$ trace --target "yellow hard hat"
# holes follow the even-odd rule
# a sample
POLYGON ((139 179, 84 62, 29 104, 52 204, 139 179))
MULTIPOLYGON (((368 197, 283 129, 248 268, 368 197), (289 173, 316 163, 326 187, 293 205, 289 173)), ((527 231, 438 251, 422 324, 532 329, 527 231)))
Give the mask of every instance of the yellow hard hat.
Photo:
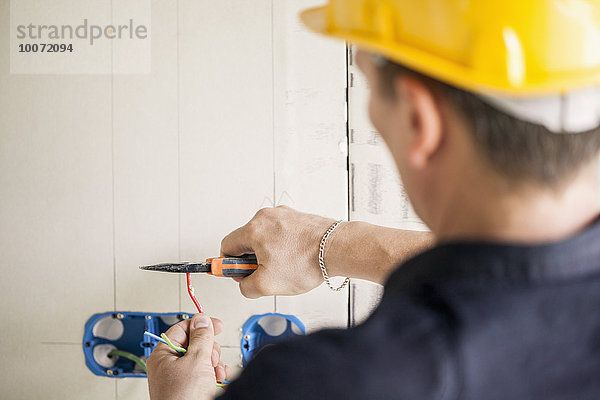
POLYGON ((600 0, 333 0, 326 5, 303 12, 301 18, 308 27, 317 32, 345 39, 431 77, 474 92, 515 96, 539 96, 560 93, 600 84, 600 0))

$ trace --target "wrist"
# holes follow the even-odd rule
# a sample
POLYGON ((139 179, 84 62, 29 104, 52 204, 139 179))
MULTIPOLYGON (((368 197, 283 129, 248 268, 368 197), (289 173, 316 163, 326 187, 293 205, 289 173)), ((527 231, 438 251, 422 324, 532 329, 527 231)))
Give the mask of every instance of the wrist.
MULTIPOLYGON (((325 253, 326 247, 330 238, 335 233, 340 233, 335 231, 339 226, 343 225, 344 221, 338 220, 328 228, 328 229, 321 240, 319 248, 319 259, 318 257, 319 264, 322 274, 324 280, 329 289, 335 292, 338 292, 344 289, 350 282, 350 278, 347 276, 341 284, 342 285, 333 285, 330 279, 329 271, 328 271, 324 261, 325 257, 325 253)), ((331 244, 329 248, 331 250, 331 244)))
MULTIPOLYGON (((329 277, 345 276, 346 274, 344 270, 344 251, 343 251, 345 239, 345 230, 351 222, 346 221, 342 221, 330 234, 325 244, 323 256, 329 277)), ((327 230, 336 221, 332 221, 321 234, 320 241, 322 239, 327 230)))

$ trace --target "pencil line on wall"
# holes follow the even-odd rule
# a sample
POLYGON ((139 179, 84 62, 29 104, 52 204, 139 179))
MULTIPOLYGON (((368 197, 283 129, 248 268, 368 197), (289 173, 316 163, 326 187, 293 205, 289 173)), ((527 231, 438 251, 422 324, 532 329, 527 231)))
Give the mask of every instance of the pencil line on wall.
POLYGON ((274 0, 271 0, 271 47, 271 70, 272 88, 271 95, 272 129, 272 147, 273 157, 272 161, 273 175, 273 197, 272 195, 273 206, 277 206, 276 189, 276 150, 275 113, 275 39, 274 32, 275 28, 274 23, 274 0))
MULTIPOLYGON (((114 45, 111 40, 111 63, 110 86, 111 107, 110 108, 111 130, 111 174, 112 196, 112 250, 113 272, 113 302, 114 312, 117 308, 117 275, 116 252, 116 196, 115 173, 115 120, 114 116, 115 112, 114 102, 115 98, 114 85, 114 45)), ((115 379, 114 386, 114 392, 115 400, 118 400, 118 383, 115 379)), ((111 24, 113 24, 113 0, 110 0, 110 16, 111 24)))
MULTIPOLYGON (((181 262, 181 143, 180 114, 181 116, 180 107, 180 41, 179 22, 180 0, 176 0, 176 26, 177 31, 176 46, 177 71, 176 74, 177 87, 176 91, 177 125, 177 171, 178 199, 178 261, 181 262)), ((178 302, 179 310, 182 310, 182 292, 181 287, 183 283, 181 274, 178 278, 178 302)))
MULTIPOLYGON (((272 84, 271 99, 272 103, 271 107, 272 115, 272 164, 273 172, 273 195, 272 197, 273 207, 277 206, 276 187, 276 152, 275 111, 275 37, 274 0, 271 0, 271 10, 270 8, 271 16, 271 66, 272 84)), ((273 308, 274 312, 277 312, 277 296, 273 296, 273 308)))
POLYGON ((45 345, 58 345, 81 346, 81 343, 79 342, 55 342, 49 341, 51 342, 40 342, 40 344, 45 345))
MULTIPOLYGON (((110 109, 111 129, 111 174, 112 196, 112 245, 113 279, 113 305, 115 312, 117 307, 117 281, 116 258, 116 214, 115 210, 116 206, 115 179, 115 143, 114 98, 114 46, 111 40, 111 64, 110 87, 111 105, 110 109)), ((110 1, 110 13, 111 23, 113 23, 113 0, 110 1)))

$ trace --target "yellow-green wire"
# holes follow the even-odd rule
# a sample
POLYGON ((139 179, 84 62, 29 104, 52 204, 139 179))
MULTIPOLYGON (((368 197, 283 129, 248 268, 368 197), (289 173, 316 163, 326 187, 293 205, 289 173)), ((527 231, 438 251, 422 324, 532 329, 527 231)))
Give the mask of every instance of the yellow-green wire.
POLYGON ((147 371, 146 364, 142 359, 135 355, 131 353, 125 351, 119 350, 112 350, 108 355, 109 357, 116 356, 122 357, 130 360, 134 362, 141 367, 147 375, 147 371))
POLYGON ((178 346, 175 346, 167 336, 165 333, 162 333, 161 336, 166 342, 168 346, 172 348, 174 350, 181 353, 186 353, 186 349, 183 348, 178 346))

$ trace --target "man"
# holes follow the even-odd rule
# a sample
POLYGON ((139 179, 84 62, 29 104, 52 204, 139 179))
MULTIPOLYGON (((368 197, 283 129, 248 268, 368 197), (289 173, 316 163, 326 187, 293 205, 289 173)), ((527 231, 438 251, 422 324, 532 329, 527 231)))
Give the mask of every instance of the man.
MULTIPOLYGON (((327 330, 262 350, 224 393, 222 399, 600 399, 600 227, 596 160, 600 146, 600 97, 594 86, 600 84, 600 5, 599 1, 505 1, 496 5, 488 0, 376 1, 331 1, 330 5, 303 13, 304 22, 317 31, 355 41, 364 49, 355 58, 371 87, 370 117, 391 151, 415 210, 431 229, 436 245, 394 269, 394 263, 422 250, 430 244, 430 236, 355 223, 338 223, 284 208, 262 210, 249 223, 222 240, 222 253, 232 255, 255 252, 262 267, 239 284, 246 297, 306 292, 334 274, 386 282, 382 304, 364 324, 350 330, 327 330)), ((189 349, 182 358, 160 344, 148 361, 151 399, 211 398, 215 378, 223 379, 228 371, 220 363, 214 337, 222 325, 199 314, 169 331, 172 338, 189 349)))

